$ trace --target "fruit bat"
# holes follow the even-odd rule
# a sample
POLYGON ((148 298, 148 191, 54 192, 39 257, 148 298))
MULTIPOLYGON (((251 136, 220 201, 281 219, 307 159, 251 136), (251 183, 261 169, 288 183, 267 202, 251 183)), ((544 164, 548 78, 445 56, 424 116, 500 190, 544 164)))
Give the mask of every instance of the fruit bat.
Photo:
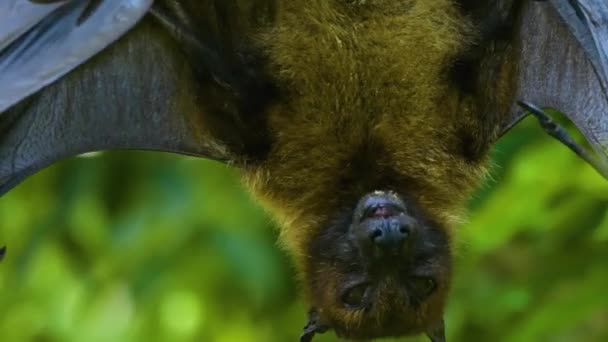
POLYGON ((605 175, 608 156, 608 5, 602 0, 539 1, 525 0, 205 0, 4 0, 0 6, 0 193, 5 193, 28 176, 58 160, 86 152, 111 149, 136 149, 165 151, 218 160, 238 167, 251 194, 276 217, 281 230, 280 241, 294 258, 311 310, 300 341, 309 341, 318 333, 332 330, 340 337, 358 340, 426 333, 433 342, 445 341, 443 311, 450 285, 452 236, 469 195, 487 173, 488 153, 497 140, 528 113, 535 115, 548 133, 558 138, 605 175), (584 135, 592 149, 581 148, 543 109, 563 111, 584 135))

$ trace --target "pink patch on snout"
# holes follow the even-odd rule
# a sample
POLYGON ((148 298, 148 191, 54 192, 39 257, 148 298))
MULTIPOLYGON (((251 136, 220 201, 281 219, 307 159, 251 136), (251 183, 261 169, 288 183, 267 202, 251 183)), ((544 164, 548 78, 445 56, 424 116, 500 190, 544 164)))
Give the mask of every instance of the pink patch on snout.
POLYGON ((398 215, 401 212, 395 208, 391 206, 378 206, 377 208, 373 209, 370 213, 368 217, 373 218, 386 218, 398 215))

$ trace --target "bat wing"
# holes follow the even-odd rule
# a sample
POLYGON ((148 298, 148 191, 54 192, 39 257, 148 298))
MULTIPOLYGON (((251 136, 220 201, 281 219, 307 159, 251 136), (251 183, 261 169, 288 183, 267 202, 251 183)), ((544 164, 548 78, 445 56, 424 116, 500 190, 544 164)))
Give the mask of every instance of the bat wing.
MULTIPOLYGON (((217 36, 191 34, 196 29, 187 25, 209 22, 203 16, 218 17, 210 8, 222 8, 227 1, 158 2, 158 11, 167 14, 165 25, 146 13, 152 0, 104 0, 42 1, 10 0, 0 5, 0 154, 0 196, 26 177, 58 160, 87 152, 114 149, 130 149, 164 151, 203 157, 223 161, 239 160, 246 152, 248 158, 263 152, 263 121, 252 114, 260 99, 256 75, 245 68, 240 72, 232 66, 216 64, 231 60, 238 64, 237 58, 223 58, 204 41, 194 41, 175 37, 207 37, 217 43, 217 36), (222 80, 216 70, 229 70, 235 79, 222 80), (238 89, 241 94, 254 94, 250 97, 234 95, 230 89, 238 89), (193 8, 184 10, 182 3, 193 8), (201 17, 189 18, 190 14, 201 17)), ((250 60, 250 56, 239 52, 240 57, 250 60)))
MULTIPOLYGON (((516 100, 530 102, 542 107, 551 108, 561 111, 576 125, 596 151, 601 159, 608 160, 608 3, 603 0, 553 0, 541 2, 528 1, 524 6, 519 33, 519 45, 521 49, 521 59, 519 77, 519 87, 516 100)), ((514 109, 513 113, 515 117, 521 114, 521 109, 514 109)))
POLYGON ((105 0, 101 1, 79 0, 68 1, 64 0, 46 1, 40 3, 27 0, 8 0, 0 4, 0 113, 27 96, 32 94, 54 81, 87 60, 121 36, 145 15, 153 0, 105 0))

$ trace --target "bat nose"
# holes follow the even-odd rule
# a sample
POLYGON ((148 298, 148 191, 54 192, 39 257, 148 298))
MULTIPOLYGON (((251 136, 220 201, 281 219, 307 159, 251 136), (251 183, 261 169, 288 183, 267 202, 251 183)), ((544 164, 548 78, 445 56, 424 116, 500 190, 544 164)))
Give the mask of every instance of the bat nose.
POLYGON ((370 230, 369 236, 373 243, 382 249, 386 249, 397 248, 403 244, 408 239, 412 238, 413 226, 413 221, 408 215, 401 215, 399 216, 386 218, 374 223, 370 230))
POLYGON ((362 248, 375 256, 390 255, 399 254, 406 251, 408 246, 415 240, 417 221, 407 213, 407 206, 396 194, 388 192, 374 192, 363 197, 360 201, 355 211, 355 221, 352 228, 362 248))

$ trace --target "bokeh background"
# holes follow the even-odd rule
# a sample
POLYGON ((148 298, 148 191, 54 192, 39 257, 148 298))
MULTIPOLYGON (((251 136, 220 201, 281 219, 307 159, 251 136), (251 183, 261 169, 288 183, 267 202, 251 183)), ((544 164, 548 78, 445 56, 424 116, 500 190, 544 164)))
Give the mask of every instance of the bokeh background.
MULTIPOLYGON (((90 158, 76 158, 59 163, 34 176, 0 199, 0 245, 8 245, 7 257, 0 264, 0 341, 296 341, 306 318, 306 308, 299 296, 289 259, 276 245, 277 234, 271 219, 245 194, 234 171, 215 162, 164 154, 136 152, 110 152, 90 158)), ((495 148, 492 176, 471 201, 468 221, 459 229, 456 275, 446 317, 449 341, 608 341, 608 183, 559 143, 545 136, 532 119, 528 119, 495 148)), ((317 341, 335 341, 333 334, 326 334, 317 341)), ((426 341, 419 337, 403 341, 426 341)))

